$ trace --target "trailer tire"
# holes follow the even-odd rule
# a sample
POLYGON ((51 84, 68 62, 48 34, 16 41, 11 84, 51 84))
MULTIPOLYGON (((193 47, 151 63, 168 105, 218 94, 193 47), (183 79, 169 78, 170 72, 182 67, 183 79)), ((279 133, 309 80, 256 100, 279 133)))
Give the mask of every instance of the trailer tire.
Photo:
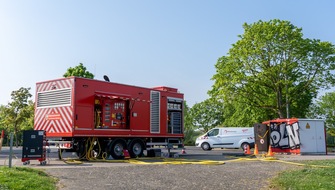
POLYGON ((133 158, 142 157, 144 148, 144 144, 142 140, 140 139, 135 139, 131 141, 129 145, 129 153, 131 158, 133 158))
POLYGON ((123 150, 128 148, 127 147, 126 142, 122 139, 118 139, 114 140, 111 144, 109 148, 109 152, 111 156, 115 159, 123 159, 124 157, 123 150))
POLYGON ((205 151, 207 151, 212 150, 212 149, 209 144, 210 143, 205 142, 201 144, 201 148, 205 151))

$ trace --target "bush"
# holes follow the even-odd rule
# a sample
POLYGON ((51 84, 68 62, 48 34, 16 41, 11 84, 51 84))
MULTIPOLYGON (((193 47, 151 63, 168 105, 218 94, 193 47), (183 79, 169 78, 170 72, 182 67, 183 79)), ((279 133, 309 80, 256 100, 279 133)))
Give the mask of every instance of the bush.
POLYGON ((189 146, 194 146, 195 144, 195 142, 196 138, 202 134, 203 133, 199 131, 195 131, 191 129, 189 130, 185 130, 184 133, 184 145, 189 146))

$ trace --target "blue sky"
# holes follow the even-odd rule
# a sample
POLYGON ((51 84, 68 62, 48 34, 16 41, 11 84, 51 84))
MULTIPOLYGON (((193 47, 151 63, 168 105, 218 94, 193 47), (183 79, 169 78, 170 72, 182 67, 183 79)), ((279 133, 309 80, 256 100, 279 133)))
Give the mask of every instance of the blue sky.
POLYGON ((294 0, 268 1, 270 0, 234 1, 173 0, 169 1, 148 0, 134 1, 107 1, 59 0, 55 1, 33 0, 0 0, 0 104, 6 105, 10 100, 10 93, 22 87, 32 87, 31 93, 34 94, 36 82, 59 78, 64 74, 69 67, 74 67, 81 62, 94 74, 96 79, 103 80, 102 76, 106 74, 114 82, 122 83, 146 87, 167 86, 178 88, 180 92, 185 93, 185 98, 190 106, 208 98, 207 91, 211 89, 212 83, 211 78, 215 73, 214 66, 218 58, 226 54, 231 47, 238 39, 238 35, 243 33, 242 23, 252 23, 260 20, 267 21, 273 19, 290 20, 295 26, 303 28, 304 38, 313 38, 331 42, 335 44, 335 14, 334 9, 335 1, 329 0, 314 1, 294 0))

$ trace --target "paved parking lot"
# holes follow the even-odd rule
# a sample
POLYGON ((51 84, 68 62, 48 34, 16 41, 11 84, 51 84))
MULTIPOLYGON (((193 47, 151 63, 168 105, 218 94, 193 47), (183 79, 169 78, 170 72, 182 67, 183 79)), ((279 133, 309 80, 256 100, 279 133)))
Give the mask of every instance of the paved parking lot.
MULTIPOLYGON (((175 158, 181 158, 189 160, 203 160, 224 161, 231 160, 243 155, 243 151, 240 149, 229 149, 231 150, 214 149, 211 151, 203 151, 202 149, 190 146, 192 147, 186 147, 184 154, 181 150, 171 150, 175 158)), ((57 148, 51 147, 47 154, 47 159, 48 163, 47 166, 39 166, 39 162, 35 160, 31 160, 30 167, 72 167, 72 165, 67 164, 59 160, 58 157, 57 148)), ((115 162, 111 163, 97 162, 84 162, 83 166, 99 167, 101 166, 108 167, 112 167, 115 165, 129 165, 129 163, 115 162)), ((21 147, 17 148, 13 148, 13 159, 12 163, 16 166, 20 166, 23 165, 21 161, 22 152, 22 148, 21 147)), ((3 148, 0 154, 0 165, 8 165, 9 147, 3 147, 3 148)), ((64 152, 62 157, 66 159, 73 159, 77 158, 76 154, 71 152, 64 152)), ((162 147, 162 155, 166 155, 168 151, 162 147)), ((146 155, 146 151, 144 154, 146 155)))
MULTIPOLYGON (((222 161, 226 164, 216 165, 182 164, 176 162, 173 164, 148 165, 132 164, 131 163, 85 162, 82 164, 67 164, 62 161, 58 160, 56 149, 52 149, 48 156, 48 165, 42 166, 36 161, 31 161, 31 165, 23 167, 31 167, 45 170, 47 173, 60 179, 59 184, 60 189, 160 189, 269 189, 268 179, 274 176, 281 171, 298 167, 297 166, 276 162, 250 161, 236 160, 239 158, 245 158, 242 154, 242 150, 230 150, 214 149, 211 151, 204 151, 199 148, 193 147, 186 147, 186 154, 182 154, 180 150, 173 151, 179 153, 179 157, 188 160, 207 160, 222 161)), ((327 155, 306 155, 302 156, 294 155, 275 155, 282 160, 304 160, 327 159, 335 159, 335 154, 327 155)), ((14 154, 13 165, 18 166, 23 166, 20 159, 22 153, 20 148, 14 148, 14 154)), ((8 147, 4 147, 0 154, 0 165, 8 165, 8 147)), ((64 153, 63 157, 68 158, 75 157, 72 153, 64 153)))
MULTIPOLYGON (((190 160, 205 160, 222 161, 226 162, 233 161, 239 158, 245 158, 242 149, 214 149, 210 151, 204 151, 200 148, 190 146, 186 148, 184 153, 180 150, 173 150, 172 152, 179 158, 190 160)), ((46 166, 40 166, 39 162, 35 160, 31 161, 30 167, 36 167, 55 168, 60 167, 64 168, 69 167, 74 167, 70 164, 67 164, 60 160, 58 158, 57 148, 51 147, 47 154, 47 162, 48 162, 46 166)), ((329 151, 328 155, 293 155, 279 154, 275 154, 275 157, 280 160, 291 161, 312 160, 316 160, 335 159, 335 153, 329 151)), ((132 165, 128 163, 120 161, 122 162, 104 163, 106 162, 84 162, 80 167, 106 167, 121 166, 132 165)), ((12 162, 13 166, 22 166, 21 158, 22 154, 22 147, 17 147, 19 148, 13 147, 13 158, 12 162)), ((9 161, 9 147, 3 147, 0 153, 0 165, 8 165, 9 161)), ((73 159, 77 158, 76 153, 68 152, 63 153, 63 158, 68 159, 73 159)), ((162 155, 168 151, 163 148, 162 151, 162 155)), ((254 150, 252 148, 251 152, 254 150)))

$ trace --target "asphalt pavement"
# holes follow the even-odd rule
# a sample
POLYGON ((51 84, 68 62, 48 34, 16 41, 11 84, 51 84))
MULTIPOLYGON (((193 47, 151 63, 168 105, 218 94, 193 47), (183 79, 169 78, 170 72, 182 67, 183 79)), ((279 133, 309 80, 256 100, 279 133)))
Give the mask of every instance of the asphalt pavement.
MULTIPOLYGON (((182 158, 192 160, 204 160, 223 161, 227 161, 245 157, 243 150, 239 149, 222 149, 218 148, 210 151, 204 151, 200 148, 192 146, 186 146, 184 152, 180 150, 174 150, 170 151, 175 155, 176 158, 182 158)), ((283 154, 275 154, 274 157, 280 160, 289 161, 317 160, 335 159, 335 153, 329 151, 327 155, 305 155, 283 154)), ((56 147, 49 147, 47 153, 47 165, 42 167, 72 167, 58 159, 58 153, 56 147)), ((12 150, 13 154, 12 158, 12 166, 20 166, 24 164, 21 162, 22 152, 22 147, 13 147, 12 150)), ((10 147, 2 147, 0 154, 0 166, 8 165, 9 161, 9 155, 10 147)), ((76 159, 77 157, 75 153, 71 152, 63 152, 63 158, 70 159, 76 159)), ((95 166, 100 167, 99 165, 105 166, 105 163, 94 162, 94 163, 89 162, 85 162, 85 166, 95 166)), ((39 162, 36 160, 31 160, 31 167, 35 167, 39 165, 39 162)), ((167 154, 167 149, 162 148, 162 155, 167 154)), ((129 163, 124 163, 114 163, 114 165, 120 164, 122 165, 126 165, 129 163)), ((253 149, 251 149, 252 154, 253 149)))
MULTIPOLYGON (((202 149, 194 147, 186 147, 185 151, 177 150, 173 150, 177 158, 170 158, 176 161, 169 164, 159 164, 162 160, 157 158, 156 163, 149 161, 139 163, 119 162, 87 162, 68 164, 58 159, 57 148, 51 148, 47 155, 47 164, 44 166, 40 165, 38 161, 32 160, 30 165, 23 165, 21 161, 22 151, 21 147, 14 147, 12 164, 13 166, 30 167, 44 170, 49 174, 59 179, 58 187, 63 190, 82 189, 184 189, 269 189, 269 179, 276 175, 282 171, 302 167, 285 163, 275 162, 259 161, 256 159, 246 160, 251 156, 245 156, 242 150, 238 149, 214 149, 210 151, 203 151, 202 149), (195 162, 180 162, 181 159, 190 161, 207 160, 217 161, 221 164, 199 164, 195 162)), ((316 160, 335 159, 335 153, 330 153, 327 155, 290 155, 276 154, 275 157, 280 160, 287 161, 316 160)), ((9 160, 9 147, 3 147, 0 153, 0 166, 8 166, 9 160)), ((67 159, 76 158, 76 155, 70 152, 63 153, 63 158, 67 159)), ((163 149, 164 154, 167 150, 163 149)))

